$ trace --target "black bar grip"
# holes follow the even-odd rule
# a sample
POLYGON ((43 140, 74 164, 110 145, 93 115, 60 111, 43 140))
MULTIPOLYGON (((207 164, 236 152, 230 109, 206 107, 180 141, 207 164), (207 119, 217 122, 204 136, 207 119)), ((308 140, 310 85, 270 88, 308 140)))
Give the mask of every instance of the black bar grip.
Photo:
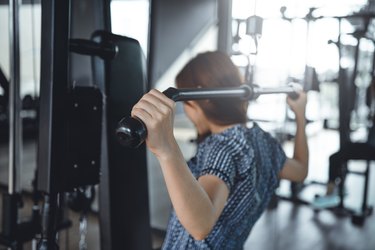
POLYGON ((147 130, 145 124, 139 118, 135 117, 132 117, 128 116, 130 117, 125 117, 121 119, 116 130, 116 135, 118 140, 121 145, 126 146, 132 148, 137 148, 143 143, 147 136, 147 130))

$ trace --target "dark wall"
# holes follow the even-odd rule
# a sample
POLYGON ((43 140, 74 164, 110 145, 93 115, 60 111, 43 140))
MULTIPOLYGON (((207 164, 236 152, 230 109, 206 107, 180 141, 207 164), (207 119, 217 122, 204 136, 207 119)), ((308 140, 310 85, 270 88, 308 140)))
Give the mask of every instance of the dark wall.
POLYGON ((155 0, 151 2, 150 36, 149 61, 149 82, 152 87, 155 83, 177 58, 198 36, 205 28, 217 21, 217 0, 155 0))

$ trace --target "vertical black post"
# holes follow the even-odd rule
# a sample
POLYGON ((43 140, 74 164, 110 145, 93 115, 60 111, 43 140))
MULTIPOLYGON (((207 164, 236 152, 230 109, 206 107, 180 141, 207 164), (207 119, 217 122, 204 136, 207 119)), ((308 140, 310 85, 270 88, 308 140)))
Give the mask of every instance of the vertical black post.
POLYGON ((38 189, 47 193, 51 193, 56 192, 53 182, 58 178, 57 174, 57 170, 62 168, 63 161, 66 150, 66 133, 65 105, 67 101, 68 81, 68 42, 70 11, 70 0, 42 0, 42 15, 41 68, 40 101, 39 141, 38 148, 38 189))
POLYGON ((350 87, 351 83, 349 77, 348 78, 349 73, 348 69, 343 68, 341 64, 342 55, 341 32, 341 26, 342 20, 340 17, 338 20, 339 30, 339 34, 337 43, 339 55, 339 65, 338 88, 338 97, 339 105, 338 103, 339 111, 339 131, 340 149, 346 143, 350 140, 350 106, 348 102, 348 95, 352 92, 350 87))
POLYGON ((45 197, 43 211, 42 238, 38 245, 38 249, 57 249, 56 238, 56 217, 58 190, 56 183, 58 183, 59 171, 63 169, 64 158, 66 153, 66 122, 65 106, 67 102, 68 82, 68 48, 70 13, 70 0, 42 0, 42 13, 41 66, 40 101, 39 139, 38 148, 38 178, 37 189, 45 193, 45 197))
MULTIPOLYGON (((350 114, 348 111, 348 107, 347 98, 346 94, 348 93, 348 79, 347 75, 349 70, 344 69, 341 64, 342 53, 341 48, 342 48, 341 39, 341 26, 342 20, 340 17, 338 20, 338 28, 339 32, 337 44, 338 48, 339 58, 338 87, 338 91, 339 123, 339 135, 340 149, 346 143, 350 140, 350 114)), ((342 176, 339 185, 339 195, 340 199, 339 208, 344 208, 344 181, 342 176)), ((341 165, 347 164, 346 162, 341 165)), ((347 166, 342 166, 343 168, 347 166)))
POLYGON ((20 91, 20 59, 19 36, 19 16, 20 0, 9 0, 9 34, 10 42, 10 72, 9 101, 9 170, 8 193, 3 195, 3 203, 2 226, 1 243, 8 241, 8 244, 12 245, 11 249, 22 249, 22 243, 20 244, 14 239, 17 237, 18 209, 19 175, 21 166, 22 140, 22 121, 20 115, 21 108, 20 91))
POLYGON ((358 98, 356 96, 357 88, 355 83, 358 73, 358 68, 360 49, 361 37, 355 37, 357 41, 356 47, 355 48, 354 63, 353 72, 351 76, 350 87, 349 85, 350 90, 351 91, 347 93, 352 93, 353 97, 356 97, 354 98, 349 98, 350 101, 351 99, 350 105, 351 103, 350 108, 352 108, 355 104, 357 107, 357 100, 354 100, 358 98))
POLYGON ((365 179, 364 188, 363 196, 362 209, 362 213, 365 214, 367 209, 368 209, 367 203, 368 191, 369 177, 370 171, 370 167, 371 161, 367 160, 366 163, 366 169, 364 175, 365 179))
POLYGON ((45 195, 44 198, 44 203, 42 215, 42 236, 39 242, 38 243, 37 249, 40 250, 58 250, 59 248, 56 241, 56 226, 57 204, 57 197, 56 193, 51 195, 45 195))
POLYGON ((232 0, 219 0, 218 3, 218 50, 230 54, 232 51, 232 0))
POLYGON ((345 173, 347 166, 347 161, 340 163, 341 168, 340 175, 339 191, 339 195, 340 201, 338 206, 340 209, 344 209, 344 193, 345 181, 345 177, 346 173, 345 173))
POLYGON ((21 165, 22 134, 22 123, 20 115, 21 108, 20 91, 20 59, 19 36, 19 16, 20 0, 11 0, 9 3, 9 10, 10 24, 9 28, 10 32, 10 45, 11 49, 10 60, 10 68, 11 74, 9 94, 9 166, 9 189, 8 187, 9 194, 13 194, 19 192, 19 172, 21 165))

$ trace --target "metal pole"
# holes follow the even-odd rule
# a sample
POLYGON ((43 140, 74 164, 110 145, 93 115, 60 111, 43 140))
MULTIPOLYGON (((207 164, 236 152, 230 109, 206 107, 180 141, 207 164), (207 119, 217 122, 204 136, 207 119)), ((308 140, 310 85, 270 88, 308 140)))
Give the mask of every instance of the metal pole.
POLYGON ((217 42, 218 50, 220 51, 231 54, 232 52, 232 0, 221 0, 217 2, 218 6, 218 44, 217 42))
POLYGON ((9 0, 9 23, 10 45, 10 69, 11 75, 9 93, 9 177, 8 190, 9 194, 13 194, 19 192, 19 183, 20 175, 19 171, 21 163, 22 141, 22 123, 20 115, 21 108, 20 91, 20 60, 19 37, 19 16, 20 0, 9 0))
POLYGON ((228 88, 203 88, 185 89, 181 89, 169 88, 163 92, 166 96, 176 102, 181 101, 200 100, 204 99, 227 98, 240 98, 244 100, 251 100, 255 99, 261 95, 270 94, 278 94, 282 93, 287 94, 293 94, 297 95, 298 91, 302 90, 301 86, 296 84, 291 84, 288 86, 279 87, 271 88, 251 87, 248 85, 244 85, 240 87, 228 88))

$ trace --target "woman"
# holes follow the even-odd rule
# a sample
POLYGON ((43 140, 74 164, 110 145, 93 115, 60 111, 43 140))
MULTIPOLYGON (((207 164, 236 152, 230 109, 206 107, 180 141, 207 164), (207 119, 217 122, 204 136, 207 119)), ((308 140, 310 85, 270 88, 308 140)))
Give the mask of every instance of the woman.
MULTIPOLYGON (((196 156, 186 163, 173 135, 173 121, 176 104, 157 90, 151 90, 133 107, 132 115, 142 120, 148 129, 147 146, 159 161, 174 210, 169 223, 163 249, 242 249, 251 229, 266 207, 278 183, 278 177, 300 182, 306 177, 308 168, 308 152, 305 131, 305 117, 306 95, 301 92, 297 100, 287 99, 296 116, 297 128, 293 158, 287 158, 279 143, 255 124, 251 128, 246 127, 248 102, 238 99, 190 101, 184 103, 184 110, 197 129, 199 140, 196 156)), ((239 71, 227 55, 219 52, 207 52, 198 55, 187 64, 176 77, 177 88, 237 87, 243 84, 239 71)))

